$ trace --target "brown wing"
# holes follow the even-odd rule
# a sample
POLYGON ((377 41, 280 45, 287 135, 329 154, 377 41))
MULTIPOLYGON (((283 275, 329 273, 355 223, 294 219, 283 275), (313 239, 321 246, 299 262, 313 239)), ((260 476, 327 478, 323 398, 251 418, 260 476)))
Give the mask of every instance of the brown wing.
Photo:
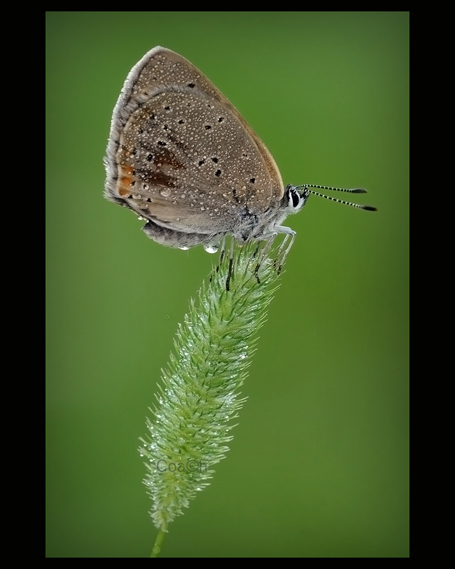
POLYGON ((253 215, 262 213, 279 201, 284 193, 280 174, 270 153, 230 102, 186 59, 167 49, 156 47, 143 57, 129 74, 114 111, 106 162, 107 178, 105 190, 106 196, 113 201, 126 205, 144 217, 178 231, 210 233, 229 231, 240 224, 245 208, 253 215))

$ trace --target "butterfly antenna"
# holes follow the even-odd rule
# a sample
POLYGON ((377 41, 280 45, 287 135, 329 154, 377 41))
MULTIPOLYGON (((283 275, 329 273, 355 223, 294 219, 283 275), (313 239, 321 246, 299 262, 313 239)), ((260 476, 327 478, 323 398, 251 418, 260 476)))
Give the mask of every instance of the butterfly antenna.
POLYGON ((302 188, 306 189, 312 194, 333 201, 357 208, 366 210, 371 211, 377 211, 377 207, 353 203, 355 202, 350 202, 329 196, 325 195, 321 193, 310 189, 310 188, 314 188, 333 191, 352 193, 367 193, 367 190, 362 188, 347 189, 345 188, 338 188, 325 186, 309 184, 304 184, 296 187, 297 189, 302 188))

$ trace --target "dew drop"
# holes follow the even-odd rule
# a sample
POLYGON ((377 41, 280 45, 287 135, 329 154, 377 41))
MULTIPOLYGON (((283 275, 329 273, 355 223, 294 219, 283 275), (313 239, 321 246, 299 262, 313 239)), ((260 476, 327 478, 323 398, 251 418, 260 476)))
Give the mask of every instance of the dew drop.
POLYGON ((213 254, 217 252, 219 247, 216 245, 205 245, 204 248, 207 253, 213 254))

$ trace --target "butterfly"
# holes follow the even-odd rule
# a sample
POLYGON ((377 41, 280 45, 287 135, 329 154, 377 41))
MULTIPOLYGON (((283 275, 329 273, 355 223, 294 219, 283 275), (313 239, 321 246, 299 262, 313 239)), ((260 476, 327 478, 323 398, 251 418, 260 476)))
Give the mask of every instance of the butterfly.
POLYGON ((203 73, 182 56, 168 49, 157 46, 150 51, 130 70, 114 110, 105 161, 106 175, 105 198, 129 209, 146 221, 143 230, 147 236, 163 245, 185 249, 201 244, 212 253, 228 234, 242 243, 252 240, 268 240, 281 233, 293 241, 296 232, 282 224, 287 216, 299 212, 312 194, 366 210, 376 210, 376 208, 333 198, 310 189, 314 188, 365 194, 363 188, 347 189, 315 185, 284 186, 279 170, 270 152, 237 110, 203 73))

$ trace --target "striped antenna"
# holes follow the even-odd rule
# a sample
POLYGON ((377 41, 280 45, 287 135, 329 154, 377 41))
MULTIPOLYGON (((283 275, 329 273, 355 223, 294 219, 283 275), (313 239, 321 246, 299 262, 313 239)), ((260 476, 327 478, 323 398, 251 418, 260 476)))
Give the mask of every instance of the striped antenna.
POLYGON ((305 184, 297 186, 296 185, 296 189, 301 189, 299 188, 307 189, 311 194, 340 203, 350 206, 370 211, 377 211, 377 208, 372 206, 358 204, 353 202, 350 202, 325 195, 316 191, 311 190, 308 188, 316 188, 326 190, 343 192, 352 193, 367 193, 367 190, 360 188, 351 189, 331 187, 311 184, 305 184))

